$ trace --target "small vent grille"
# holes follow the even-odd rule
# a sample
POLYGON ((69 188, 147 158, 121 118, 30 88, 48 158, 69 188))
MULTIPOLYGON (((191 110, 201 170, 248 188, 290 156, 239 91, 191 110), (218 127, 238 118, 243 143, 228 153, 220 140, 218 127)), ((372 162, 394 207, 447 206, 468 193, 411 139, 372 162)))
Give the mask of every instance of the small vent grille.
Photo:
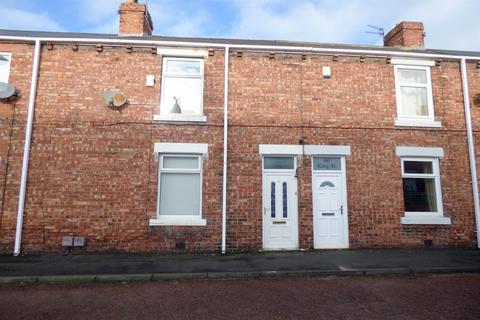
POLYGON ((177 241, 175 244, 175 249, 178 250, 185 250, 186 248, 186 243, 183 241, 177 241))

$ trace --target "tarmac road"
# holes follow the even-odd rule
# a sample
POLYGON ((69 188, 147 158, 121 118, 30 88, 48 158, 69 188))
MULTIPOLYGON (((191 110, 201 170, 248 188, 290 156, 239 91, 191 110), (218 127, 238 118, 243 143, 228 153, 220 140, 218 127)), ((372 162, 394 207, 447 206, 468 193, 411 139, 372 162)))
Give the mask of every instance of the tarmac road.
POLYGON ((195 280, 156 282, 61 284, 12 284, 0 286, 0 319, 192 319, 370 319, 435 319, 480 319, 480 273, 464 274, 403 276, 288 278, 221 280, 195 280))

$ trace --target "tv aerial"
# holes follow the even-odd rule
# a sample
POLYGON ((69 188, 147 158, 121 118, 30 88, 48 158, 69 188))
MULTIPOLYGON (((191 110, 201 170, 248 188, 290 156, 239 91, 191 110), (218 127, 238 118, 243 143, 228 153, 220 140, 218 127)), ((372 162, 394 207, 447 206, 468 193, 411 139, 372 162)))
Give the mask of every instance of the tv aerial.
POLYGON ((366 33, 379 35, 380 37, 384 37, 385 33, 383 28, 371 25, 367 25, 367 27, 372 28, 368 31, 365 31, 366 33))

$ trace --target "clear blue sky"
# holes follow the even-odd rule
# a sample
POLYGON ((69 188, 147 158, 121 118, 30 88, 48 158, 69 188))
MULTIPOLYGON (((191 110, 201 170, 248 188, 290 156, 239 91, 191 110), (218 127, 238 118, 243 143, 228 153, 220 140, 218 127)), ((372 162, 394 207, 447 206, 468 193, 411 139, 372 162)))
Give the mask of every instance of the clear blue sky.
MULTIPOLYGON (((275 39, 358 44, 381 44, 380 37, 365 33, 367 23, 383 27, 387 31, 401 20, 423 21, 427 32, 426 47, 436 48, 480 51, 480 0, 233 0, 139 0, 148 4, 154 23, 154 34, 159 35, 261 39, 275 39)), ((11 29, 82 32, 117 33, 118 27, 117 9, 122 0, 0 0, 0 29, 11 29)))

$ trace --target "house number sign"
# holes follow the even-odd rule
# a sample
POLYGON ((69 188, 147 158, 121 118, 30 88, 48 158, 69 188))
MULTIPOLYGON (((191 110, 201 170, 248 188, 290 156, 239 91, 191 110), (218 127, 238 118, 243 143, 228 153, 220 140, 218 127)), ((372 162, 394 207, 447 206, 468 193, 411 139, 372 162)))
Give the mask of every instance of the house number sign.
POLYGON ((315 157, 313 162, 314 170, 341 170, 341 164, 340 157, 315 157))

